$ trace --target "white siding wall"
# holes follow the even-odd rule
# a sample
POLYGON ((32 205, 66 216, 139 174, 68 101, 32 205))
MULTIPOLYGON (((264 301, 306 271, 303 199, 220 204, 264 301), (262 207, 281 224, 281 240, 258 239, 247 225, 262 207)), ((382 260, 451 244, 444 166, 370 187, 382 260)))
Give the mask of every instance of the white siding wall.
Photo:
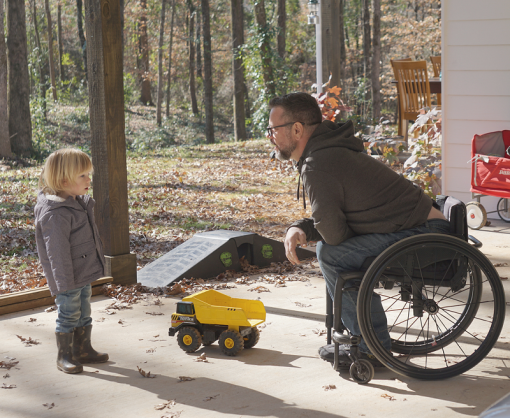
MULTIPOLYGON (((471 201, 470 185, 471 167, 467 162, 471 157, 471 141, 474 135, 506 129, 510 129, 510 0, 442 0, 442 94, 443 116, 443 193, 454 196, 466 202, 471 201)), ((498 198, 485 196, 481 201, 487 211, 494 211, 498 198)), ((497 214, 489 214, 489 217, 497 217, 497 214)))

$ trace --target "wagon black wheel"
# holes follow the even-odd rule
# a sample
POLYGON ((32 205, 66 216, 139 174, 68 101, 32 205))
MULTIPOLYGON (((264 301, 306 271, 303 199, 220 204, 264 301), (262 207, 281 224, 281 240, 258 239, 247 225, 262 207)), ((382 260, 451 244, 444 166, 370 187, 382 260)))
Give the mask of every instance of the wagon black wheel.
POLYGON ((372 364, 366 360, 362 359, 358 361, 358 365, 354 362, 350 365, 349 371, 351 378, 356 382, 360 384, 366 384, 371 381, 374 376, 374 368, 372 364))
POLYGON ((501 198, 498 202, 497 209, 498 214, 501 219, 506 222, 510 222, 510 199, 501 198))
POLYGON ((179 347, 186 352, 191 353, 197 351, 202 343, 200 334, 196 328, 190 327, 183 327, 178 333, 177 339, 179 347))
POLYGON ((231 331, 227 330, 222 332, 219 338, 219 344, 222 350, 226 355, 233 356, 237 355, 244 347, 244 343, 243 338, 239 332, 235 331, 231 331))
POLYGON ((420 379, 439 379, 451 377, 466 372, 484 359, 496 342, 503 326, 505 311, 504 291, 499 277, 491 262, 478 250, 460 239, 443 234, 424 234, 402 240, 385 250, 373 263, 367 271, 361 285, 358 300, 358 319, 362 335, 371 351, 382 363, 399 374, 420 379), (403 354, 395 357, 385 349, 375 334, 370 308, 374 294, 381 298, 387 318, 388 330, 392 339, 392 349, 403 354))
POLYGON ((254 347, 258 342, 260 338, 260 331, 256 328, 258 327, 252 327, 250 334, 249 334, 243 338, 244 340, 244 348, 248 349, 254 347))

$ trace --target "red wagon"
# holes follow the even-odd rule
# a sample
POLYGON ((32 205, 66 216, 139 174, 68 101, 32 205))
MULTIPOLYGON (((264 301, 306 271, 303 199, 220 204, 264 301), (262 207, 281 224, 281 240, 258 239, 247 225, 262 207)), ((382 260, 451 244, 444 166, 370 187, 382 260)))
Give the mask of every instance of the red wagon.
POLYGON ((510 206, 509 202, 510 194, 510 130, 504 130, 480 135, 475 135, 472 141, 471 178, 471 191, 476 201, 470 202, 466 204, 468 226, 472 229, 480 229, 486 224, 487 218, 487 212, 480 202, 480 198, 484 196, 493 196, 502 198, 498 201, 497 208, 497 212, 501 219, 506 222, 510 222, 510 206))

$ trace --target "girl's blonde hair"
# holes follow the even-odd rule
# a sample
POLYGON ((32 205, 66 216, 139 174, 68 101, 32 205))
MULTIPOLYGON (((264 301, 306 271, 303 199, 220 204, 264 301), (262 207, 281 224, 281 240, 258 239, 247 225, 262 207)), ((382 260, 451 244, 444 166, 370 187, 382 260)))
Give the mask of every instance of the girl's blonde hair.
POLYGON ((58 195, 58 193, 65 191, 66 187, 73 186, 78 175, 85 172, 93 172, 93 167, 91 159, 87 154, 80 150, 72 148, 66 148, 54 152, 48 157, 46 161, 39 179, 39 188, 46 194, 51 194, 58 195), (63 185, 67 182, 67 186, 63 185))

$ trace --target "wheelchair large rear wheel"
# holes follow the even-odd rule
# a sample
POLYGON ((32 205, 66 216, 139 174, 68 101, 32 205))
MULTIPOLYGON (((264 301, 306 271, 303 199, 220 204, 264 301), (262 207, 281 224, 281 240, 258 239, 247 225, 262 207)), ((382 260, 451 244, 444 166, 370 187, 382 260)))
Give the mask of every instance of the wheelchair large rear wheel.
POLYGON ((408 238, 398 242, 380 254, 367 271, 361 285, 358 298, 358 319, 362 335, 371 351, 381 362, 394 371, 402 375, 420 379, 440 379, 452 377, 465 372, 483 360, 497 341, 503 325, 505 313, 505 301, 503 288, 499 277, 491 262, 479 251, 464 241, 451 236, 439 234, 425 234, 408 238), (371 305, 374 293, 380 296, 387 319, 388 330, 392 341, 392 350, 401 354, 393 355, 385 349, 375 333, 372 321, 371 305))

